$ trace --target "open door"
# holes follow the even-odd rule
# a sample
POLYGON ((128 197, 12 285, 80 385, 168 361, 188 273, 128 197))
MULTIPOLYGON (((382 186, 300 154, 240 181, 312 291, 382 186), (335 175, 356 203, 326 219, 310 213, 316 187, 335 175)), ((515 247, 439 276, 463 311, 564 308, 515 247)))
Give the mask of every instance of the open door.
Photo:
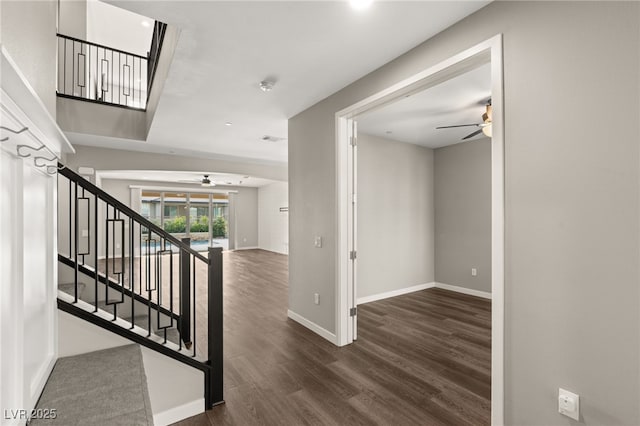
POLYGON ((350 282, 348 298, 350 319, 348 326, 350 340, 357 340, 357 122, 353 119, 348 120, 349 152, 348 156, 349 174, 348 190, 349 196, 349 218, 352 225, 349 230, 348 235, 349 252, 348 273, 350 282))

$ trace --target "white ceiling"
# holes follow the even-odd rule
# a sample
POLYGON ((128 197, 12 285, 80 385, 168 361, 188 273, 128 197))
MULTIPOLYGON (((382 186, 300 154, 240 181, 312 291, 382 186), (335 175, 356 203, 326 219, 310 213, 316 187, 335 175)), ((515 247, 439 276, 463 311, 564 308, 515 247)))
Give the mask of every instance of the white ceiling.
POLYGON ((143 180, 149 182, 149 185, 155 185, 158 183, 167 183, 179 185, 184 184, 193 184, 194 188, 201 189, 201 181, 206 173, 215 184, 214 188, 222 188, 228 186, 253 187, 260 187, 276 181, 251 176, 234 174, 209 172, 205 171, 199 172, 161 171, 135 170, 122 170, 110 171, 98 171, 100 178, 105 179, 132 180, 143 180))
MULTIPOLYGON (((147 141, 154 151, 173 150, 180 154, 182 150, 281 162, 287 162, 287 141, 265 142, 260 139, 265 135, 287 138, 287 119, 302 111, 393 59, 489 3, 489 1, 443 1, 375 2, 368 10, 354 11, 346 1, 260 1, 256 2, 178 1, 151 1, 107 0, 107 2, 178 27, 182 31, 168 78, 147 141), (274 89, 266 93, 259 90, 258 83, 266 78, 276 81, 274 89)), ((94 139, 92 145, 110 146, 108 138, 94 139)))
MULTIPOLYGON (((491 94, 491 76, 490 63, 480 67, 416 94, 357 117, 358 132, 432 148, 437 148, 463 142, 462 138, 479 129, 475 127, 437 129, 435 127, 462 124, 482 123, 481 115, 486 111, 485 106, 491 94)), ((467 140, 481 139, 485 137, 482 133, 467 140)))
POLYGON ((151 44, 153 29, 153 20, 140 15, 97 0, 87 0, 87 40, 99 44, 139 55, 146 56, 151 44), (149 26, 141 25, 145 20, 149 26))

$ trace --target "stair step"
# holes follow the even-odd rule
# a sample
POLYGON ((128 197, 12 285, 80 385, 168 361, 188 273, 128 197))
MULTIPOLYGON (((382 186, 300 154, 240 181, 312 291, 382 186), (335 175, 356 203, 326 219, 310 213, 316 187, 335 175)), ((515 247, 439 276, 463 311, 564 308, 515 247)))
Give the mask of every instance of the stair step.
MULTIPOLYGON (((74 296, 74 288, 75 284, 73 283, 59 283, 58 285, 58 289, 64 292, 73 296, 74 296)), ((83 293, 86 288, 86 284, 79 281, 78 286, 78 298, 80 299, 83 293)))
POLYGON ((102 424, 153 425, 153 418, 140 345, 134 344, 58 359, 36 408, 44 410, 56 407, 56 420, 31 419, 30 425, 97 425, 102 424))

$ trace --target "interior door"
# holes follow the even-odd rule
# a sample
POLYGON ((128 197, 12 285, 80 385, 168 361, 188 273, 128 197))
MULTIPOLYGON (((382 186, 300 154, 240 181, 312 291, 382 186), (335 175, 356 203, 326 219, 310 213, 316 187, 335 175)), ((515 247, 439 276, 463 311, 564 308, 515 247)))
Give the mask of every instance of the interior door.
POLYGON ((348 159, 350 168, 349 185, 348 192, 350 197, 349 204, 349 212, 351 227, 349 231, 349 244, 350 250, 349 255, 350 259, 349 263, 350 269, 349 273, 351 282, 349 298, 350 314, 351 320, 349 326, 353 340, 357 340, 357 122, 352 119, 349 126, 349 136, 350 146, 348 159))

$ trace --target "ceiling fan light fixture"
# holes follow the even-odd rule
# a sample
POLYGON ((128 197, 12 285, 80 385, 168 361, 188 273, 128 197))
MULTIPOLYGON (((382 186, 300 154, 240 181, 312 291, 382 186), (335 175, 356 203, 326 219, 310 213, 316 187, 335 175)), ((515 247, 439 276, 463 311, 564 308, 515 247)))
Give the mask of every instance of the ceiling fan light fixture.
POLYGON ((209 175, 204 175, 204 177, 201 182, 201 186, 204 187, 216 186, 214 185, 216 184, 209 179, 209 175))
POLYGON ((490 138, 492 137, 492 106, 493 105, 489 104, 486 107, 486 111, 482 116, 483 121, 485 124, 485 126, 481 128, 484 135, 490 138))

